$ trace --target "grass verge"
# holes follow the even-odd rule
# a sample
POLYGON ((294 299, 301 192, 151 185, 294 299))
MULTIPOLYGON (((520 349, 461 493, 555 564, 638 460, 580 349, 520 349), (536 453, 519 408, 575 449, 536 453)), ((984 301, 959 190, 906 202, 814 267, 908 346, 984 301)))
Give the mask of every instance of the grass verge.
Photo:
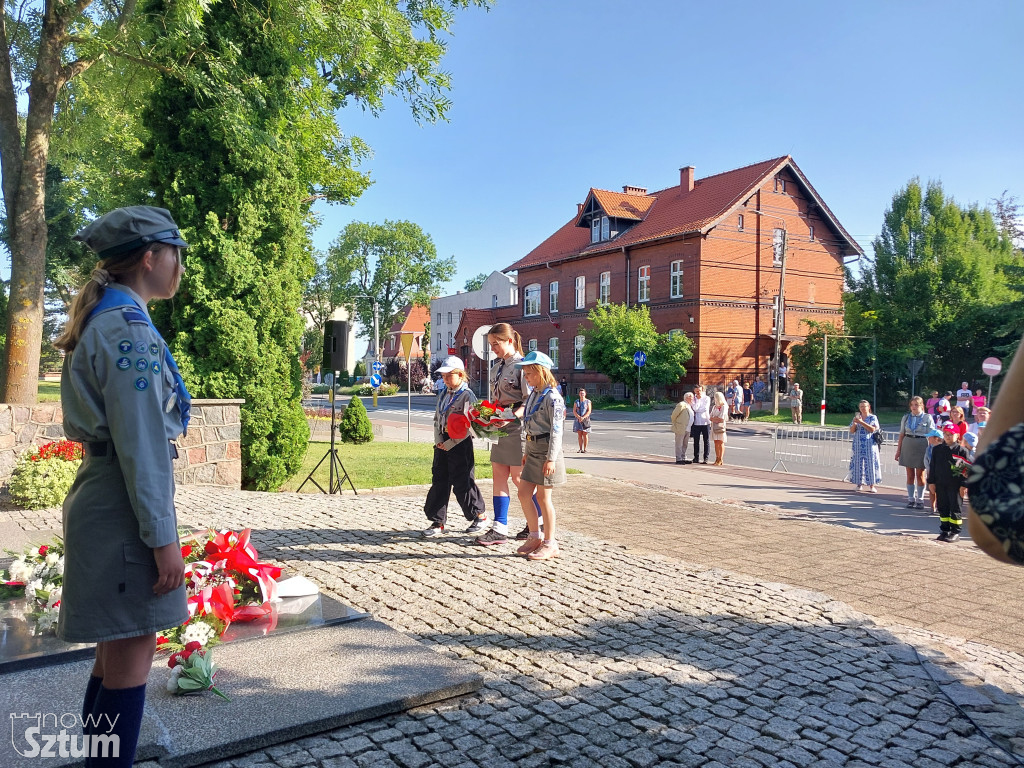
MULTIPOLYGON (((428 443, 375 442, 361 445, 336 443, 340 459, 357 489, 366 489, 410 485, 429 485, 431 481, 431 468, 433 457, 433 446, 428 443)), ((330 444, 326 442, 310 442, 301 469, 281 487, 280 491, 297 491, 310 472, 329 450, 330 444)), ((475 475, 477 479, 490 479, 492 474, 488 451, 475 450, 475 475)), ((327 487, 329 480, 328 461, 324 461, 313 477, 322 487, 327 487)), ((302 492, 320 492, 312 483, 308 483, 302 492)), ((568 469, 569 474, 580 474, 580 470, 568 469)))

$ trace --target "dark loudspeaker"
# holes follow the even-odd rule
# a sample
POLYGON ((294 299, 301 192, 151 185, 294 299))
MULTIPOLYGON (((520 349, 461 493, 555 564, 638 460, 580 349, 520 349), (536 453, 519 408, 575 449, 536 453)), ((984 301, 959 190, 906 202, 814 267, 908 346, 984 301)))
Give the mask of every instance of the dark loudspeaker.
POLYGON ((324 339, 323 362, 322 369, 329 372, 345 370, 347 363, 347 347, 349 331, 349 322, 331 320, 326 322, 324 339))

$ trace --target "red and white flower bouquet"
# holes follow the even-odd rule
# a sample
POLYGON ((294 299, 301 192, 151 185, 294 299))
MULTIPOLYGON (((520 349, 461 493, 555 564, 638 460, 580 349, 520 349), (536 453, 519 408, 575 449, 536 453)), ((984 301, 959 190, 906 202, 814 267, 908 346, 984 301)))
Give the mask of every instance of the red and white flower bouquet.
POLYGON ((495 441, 499 438, 509 434, 505 428, 516 421, 516 417, 510 408, 504 408, 498 404, 485 400, 478 403, 475 407, 467 406, 463 413, 454 413, 449 416, 447 422, 448 432, 454 439, 460 439, 466 435, 470 429, 478 438, 495 441))

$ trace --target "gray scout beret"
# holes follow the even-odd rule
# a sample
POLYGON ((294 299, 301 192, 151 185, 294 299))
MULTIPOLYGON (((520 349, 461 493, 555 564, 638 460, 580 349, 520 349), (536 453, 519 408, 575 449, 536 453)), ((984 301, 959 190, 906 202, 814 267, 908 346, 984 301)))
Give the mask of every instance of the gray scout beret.
POLYGON ((95 220, 77 234, 74 239, 82 242, 102 259, 106 259, 130 253, 151 243, 157 242, 187 247, 174 220, 167 209, 151 206, 130 206, 113 210, 95 220))

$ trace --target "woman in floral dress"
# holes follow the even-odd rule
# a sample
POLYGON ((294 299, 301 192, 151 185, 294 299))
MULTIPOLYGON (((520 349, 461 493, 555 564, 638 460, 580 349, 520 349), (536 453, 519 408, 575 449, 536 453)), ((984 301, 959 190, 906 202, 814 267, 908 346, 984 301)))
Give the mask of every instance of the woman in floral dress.
POLYGON ((849 472, 850 482, 856 484, 859 492, 866 484, 868 492, 876 493, 875 485, 879 483, 881 476, 879 449, 873 438, 873 434, 881 428, 876 416, 871 413, 871 407, 869 401, 863 400, 859 404, 859 412, 854 418, 849 429, 854 438, 849 472))

